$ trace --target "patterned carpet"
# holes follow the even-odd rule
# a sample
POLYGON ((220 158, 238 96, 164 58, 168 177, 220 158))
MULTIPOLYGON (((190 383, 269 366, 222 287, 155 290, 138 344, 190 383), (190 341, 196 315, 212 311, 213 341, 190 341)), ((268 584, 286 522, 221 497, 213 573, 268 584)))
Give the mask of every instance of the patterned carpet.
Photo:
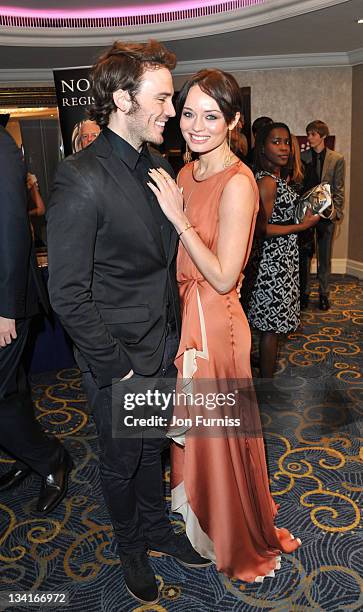
MULTIPOLYGON (((187 570, 171 559, 151 558, 160 585, 161 595, 159 605, 137 606, 125 589, 102 497, 97 470, 95 429, 92 421, 88 421, 78 371, 74 369, 38 375, 32 379, 38 418, 46 429, 60 436, 76 461, 77 468, 72 474, 68 496, 49 518, 40 518, 34 511, 39 485, 38 476, 30 477, 15 490, 3 493, 0 499, 0 591, 68 592, 69 607, 55 606, 53 610, 65 609, 76 612, 139 612, 143 610, 180 612, 273 611, 279 612, 363 610, 363 538, 361 514, 363 484, 362 469, 362 395, 363 391, 361 329, 363 318, 363 284, 352 278, 335 276, 332 285, 332 309, 324 314, 317 307, 317 293, 313 294, 311 307, 304 313, 301 328, 282 345, 276 384, 283 394, 289 388, 293 400, 286 404, 264 405, 262 409, 268 455, 272 491, 276 502, 281 505, 277 523, 287 527, 304 542, 296 554, 283 556, 282 565, 275 578, 268 578, 261 584, 245 584, 227 579, 212 567, 207 570, 187 570)), ((10 460, 4 454, 0 458, 0 473, 8 469, 10 460)), ((15 606, 11 610, 37 610, 45 608, 28 604, 26 608, 15 606)), ((173 522, 176 530, 182 530, 182 524, 175 515, 173 522)), ((166 467, 165 478, 167 496, 169 475, 166 467)))

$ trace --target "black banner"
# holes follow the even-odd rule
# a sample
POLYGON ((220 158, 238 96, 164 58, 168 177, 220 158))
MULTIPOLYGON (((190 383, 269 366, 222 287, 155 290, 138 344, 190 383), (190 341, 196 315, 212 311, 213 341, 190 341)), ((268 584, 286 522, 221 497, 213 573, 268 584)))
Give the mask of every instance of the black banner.
POLYGON ((90 84, 89 75, 90 67, 81 67, 79 68, 72 68, 58 69, 53 71, 59 112, 59 116, 65 156, 78 151, 87 146, 90 142, 96 138, 99 132, 99 128, 94 122, 90 122, 87 118, 86 110, 92 106, 93 100, 90 89, 90 84))

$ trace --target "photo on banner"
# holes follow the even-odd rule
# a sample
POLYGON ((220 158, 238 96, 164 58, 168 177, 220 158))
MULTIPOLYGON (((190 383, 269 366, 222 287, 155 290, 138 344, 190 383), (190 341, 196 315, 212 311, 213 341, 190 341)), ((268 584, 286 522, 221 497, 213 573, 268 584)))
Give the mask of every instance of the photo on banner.
POLYGON ((93 105, 93 98, 91 94, 91 88, 89 75, 90 71, 90 67, 78 67, 72 68, 57 69, 53 71, 57 101, 59 110, 59 118, 63 142, 65 157, 86 148, 98 135, 100 131, 99 127, 95 122, 88 119, 87 110, 93 105))

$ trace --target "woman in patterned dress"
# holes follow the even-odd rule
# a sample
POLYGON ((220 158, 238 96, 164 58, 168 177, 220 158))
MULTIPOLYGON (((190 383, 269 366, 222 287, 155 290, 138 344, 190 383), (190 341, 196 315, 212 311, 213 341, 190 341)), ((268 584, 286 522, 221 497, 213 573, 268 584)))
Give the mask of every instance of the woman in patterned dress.
POLYGON ((272 378, 276 365, 279 334, 295 331, 300 323, 299 268, 299 259, 297 234, 315 225, 319 219, 319 215, 314 215, 308 210, 301 224, 294 224, 294 213, 298 194, 289 187, 285 179, 288 175, 288 167, 291 156, 291 137, 289 127, 283 123, 271 123, 257 132, 255 154, 255 164, 256 178, 260 195, 260 207, 256 225, 256 239, 250 265, 253 279, 246 309, 249 323, 261 332, 259 348, 259 363, 261 378, 272 378))
MULTIPOLYGON (((219 70, 205 70, 199 72, 184 85, 179 98, 181 110, 181 131, 191 150, 199 154, 199 159, 186 165, 179 174, 177 184, 161 169, 149 172, 154 184, 149 183, 163 210, 180 235, 177 270, 182 316, 181 340, 176 359, 179 383, 192 379, 193 390, 220 391, 235 390, 235 380, 243 384, 244 393, 236 403, 242 425, 208 431, 207 425, 201 433, 192 428, 172 446, 172 509, 184 517, 188 537, 198 552, 216 563, 217 569, 232 577, 248 581, 260 581, 279 567, 280 552, 293 552, 301 543, 285 529, 277 529, 274 524, 277 508, 270 494, 263 439, 256 400, 251 386, 250 353, 251 337, 248 322, 240 305, 237 291, 251 248, 259 198, 257 186, 252 173, 229 149, 226 137, 238 122, 241 105, 239 86, 232 76, 219 70)), ((218 404, 219 409, 208 415, 234 416, 231 408, 218 404)))

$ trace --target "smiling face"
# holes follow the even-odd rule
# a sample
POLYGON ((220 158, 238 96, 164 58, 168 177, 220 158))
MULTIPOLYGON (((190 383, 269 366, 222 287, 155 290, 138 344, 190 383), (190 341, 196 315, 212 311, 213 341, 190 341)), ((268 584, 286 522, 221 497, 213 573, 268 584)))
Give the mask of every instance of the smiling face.
POLYGON ((142 77, 139 90, 135 97, 137 103, 130 103, 130 108, 123 114, 123 133, 119 134, 138 150, 146 142, 158 145, 162 144, 165 125, 169 118, 175 116, 175 111, 172 102, 172 97, 174 92, 171 74, 167 68, 161 67, 153 69, 146 70, 142 77))
MULTIPOLYGON (((216 101, 210 96, 202 91, 198 85, 194 85, 189 91, 182 112, 180 122, 180 128, 183 136, 190 149, 199 154, 208 152, 216 149, 225 143, 228 127, 222 112, 216 101)), ((235 122, 232 123, 230 127, 234 126, 235 122)), ((236 117, 237 122, 239 117, 236 117)))
POLYGON ((272 170, 277 170, 287 165, 291 148, 289 132, 284 128, 275 128, 269 132, 269 133, 264 144, 264 154, 270 165, 272 170))

